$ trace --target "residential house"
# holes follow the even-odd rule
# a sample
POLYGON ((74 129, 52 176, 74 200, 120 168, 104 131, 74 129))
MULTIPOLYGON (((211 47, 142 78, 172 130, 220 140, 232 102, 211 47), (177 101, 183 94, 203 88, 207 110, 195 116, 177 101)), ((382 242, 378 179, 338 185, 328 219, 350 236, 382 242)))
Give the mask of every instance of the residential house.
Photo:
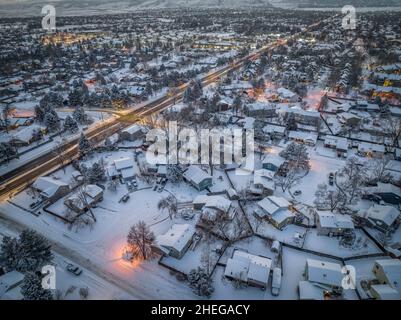
POLYGON ((394 207, 387 205, 373 205, 364 213, 360 213, 361 216, 366 219, 376 228, 383 232, 389 231, 395 223, 397 219, 400 215, 400 212, 394 207))
POLYGON ((255 103, 251 103, 246 105, 244 109, 244 111, 247 116, 254 117, 261 117, 272 118, 276 116, 276 109, 274 105, 268 103, 256 102, 255 103))
POLYGON ((263 218, 267 219, 270 223, 278 229, 283 229, 286 225, 290 224, 294 221, 295 215, 290 211, 291 203, 282 197, 273 196, 269 196, 258 202, 258 208, 254 212, 259 218, 263 218))
POLYGON ((398 259, 380 259, 375 261, 372 271, 375 275, 380 284, 384 285, 388 285, 393 289, 397 290, 398 294, 401 295, 401 261, 398 259))
POLYGON ((378 182, 376 186, 363 188, 366 195, 375 195, 385 202, 390 204, 397 205, 401 204, 401 192, 400 188, 392 184, 388 183, 384 183, 378 182))
POLYGON ((327 148, 335 149, 338 157, 341 157, 345 158, 347 157, 348 147, 348 142, 347 138, 334 136, 326 135, 324 141, 324 146, 327 148))
POLYGON ((264 126, 262 130, 265 134, 267 134, 273 139, 280 139, 284 138, 286 129, 284 126, 274 125, 269 124, 265 126, 264 126))
POLYGON ((227 260, 226 266, 224 274, 229 279, 246 283, 249 285, 259 287, 266 290, 268 284, 272 261, 268 258, 251 254, 240 250, 235 250, 232 257, 227 260))
POLYGON ((126 128, 121 131, 119 136, 121 141, 134 141, 138 139, 143 138, 145 134, 145 131, 143 127, 136 124, 134 124, 126 128))
POLYGON ((181 259, 191 244, 195 231, 192 225, 188 224, 174 224, 165 234, 157 236, 153 248, 155 252, 162 254, 171 256, 177 259, 181 259))
POLYGON ((56 201, 70 192, 70 189, 68 184, 60 180, 55 179, 51 177, 40 177, 33 183, 32 188, 39 193, 43 200, 48 201, 52 203, 56 201))
POLYGON ((254 175, 253 186, 251 186, 251 191, 255 194, 268 195, 272 195, 274 191, 275 187, 274 180, 274 172, 266 169, 258 169, 260 170, 255 170, 254 175))
POLYGON ((361 118, 356 115, 349 112, 342 112, 337 115, 339 122, 348 126, 353 127, 357 126, 360 123, 361 119, 361 118))
POLYGON ((81 193, 76 193, 72 195, 64 200, 64 204, 69 208, 77 213, 83 213, 87 211, 94 206, 99 202, 103 200, 103 190, 100 186, 89 184, 91 185, 86 185, 83 189, 81 193))
POLYGON ((316 216, 316 220, 317 234, 327 236, 342 236, 344 233, 354 231, 354 225, 351 217, 346 215, 336 215, 331 213, 323 212, 319 212, 316 216))
POLYGON ((120 177, 124 180, 129 180, 135 177, 134 163, 132 158, 126 157, 122 157, 122 158, 115 160, 114 161, 115 172, 112 168, 107 170, 109 174, 115 175, 116 171, 120 177))
POLYGON ((277 91, 278 95, 281 102, 285 102, 294 103, 299 101, 299 96, 295 93, 288 89, 281 87, 277 89, 277 91))
POLYGON ((291 140, 313 146, 316 144, 318 136, 316 133, 309 132, 295 131, 290 131, 288 136, 290 140, 291 140))
POLYGON ((305 268, 305 272, 306 280, 312 283, 316 283, 324 286, 330 289, 337 289, 337 290, 342 288, 342 282, 344 275, 342 272, 342 266, 338 263, 328 262, 319 260, 311 259, 307 259, 305 268))
POLYGON ((269 153, 265 156, 262 161, 262 165, 263 169, 269 170, 273 172, 277 172, 283 164, 285 161, 285 159, 278 155, 269 153))
POLYGON ((188 169, 184 172, 183 177, 183 178, 193 186, 199 191, 201 191, 208 188, 212 186, 212 176, 211 176, 207 173, 197 166, 193 165, 190 165, 188 169))
POLYGON ((380 144, 376 144, 365 142, 360 142, 358 145, 358 154, 365 157, 380 158, 384 157, 385 150, 385 146, 380 144))

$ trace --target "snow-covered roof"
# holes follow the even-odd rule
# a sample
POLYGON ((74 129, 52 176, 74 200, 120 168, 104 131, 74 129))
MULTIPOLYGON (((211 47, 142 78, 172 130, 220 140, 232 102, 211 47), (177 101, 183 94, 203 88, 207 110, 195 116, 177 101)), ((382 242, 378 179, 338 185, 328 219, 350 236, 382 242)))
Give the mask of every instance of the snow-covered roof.
POLYGON ((214 195, 210 196, 206 195, 199 195, 193 200, 193 204, 197 204, 204 205, 205 208, 212 208, 217 209, 221 211, 226 212, 228 211, 231 205, 231 200, 228 199, 220 195, 214 195))
POLYGON ((288 202, 285 198, 281 197, 273 196, 266 197, 277 206, 280 208, 288 208, 290 206, 290 202, 288 202))
POLYGON ((307 259, 306 263, 307 265, 307 277, 309 281, 323 284, 332 286, 336 286, 340 287, 343 279, 343 275, 341 271, 342 269, 340 264, 312 259, 307 259))
POLYGON ((270 110, 274 110, 275 108, 275 106, 271 104, 267 103, 259 102, 254 102, 256 103, 251 103, 246 106, 248 110, 253 111, 270 110))
POLYGON ((192 238, 195 232, 193 226, 189 224, 174 224, 165 234, 157 236, 156 243, 160 246, 168 248, 173 248, 179 252, 183 250, 183 249, 192 238))
POLYGON ((135 171, 133 167, 128 167, 130 168, 125 168, 121 170, 121 172, 122 178, 127 179, 131 178, 135 176, 135 171))
POLYGON ((120 159, 114 160, 114 163, 117 170, 121 170, 127 168, 133 167, 133 159, 131 158, 125 157, 120 159))
POLYGON ((134 124, 130 126, 129 127, 124 129, 123 131, 122 129, 122 132, 130 134, 135 134, 139 132, 143 132, 143 127, 140 126, 136 124, 134 124))
POLYGON ((285 88, 281 87, 282 88, 278 88, 277 91, 280 96, 284 98, 291 98, 295 96, 296 96, 296 94, 290 90, 289 90, 285 88))
POLYGON ((300 300, 323 300, 324 298, 323 293, 323 289, 314 283, 307 281, 300 281, 299 284, 299 296, 300 300))
POLYGON ((277 167, 280 167, 285 161, 286 160, 282 157, 278 155, 269 153, 263 158, 262 162, 263 164, 268 163, 272 164, 277 167))
POLYGON ((200 184, 203 180, 212 178, 210 175, 197 166, 193 165, 191 165, 184 173, 183 175, 185 179, 189 180, 197 184, 200 184))
POLYGON ((333 228, 350 229, 354 229, 354 225, 350 216, 344 215, 336 215, 331 213, 323 212, 319 212, 316 214, 318 214, 320 225, 324 228, 333 228))
POLYGON ((225 276, 244 281, 255 281, 263 284, 267 287, 271 266, 271 259, 247 253, 239 250, 235 250, 232 258, 228 259, 225 270, 225 276))
POLYGON ((378 152, 383 153, 385 152, 385 148, 384 145, 376 144, 365 142, 360 142, 358 145, 358 151, 363 152, 378 152))
POLYGON ((67 186, 68 188, 68 184, 60 180, 57 180, 53 178, 49 177, 40 177, 34 182, 33 187, 34 188, 41 192, 44 196, 50 197, 54 195, 59 189, 61 187, 63 187, 67 186))
POLYGON ((263 209, 265 215, 267 215, 277 223, 280 224, 288 218, 293 217, 293 214, 287 208, 291 205, 285 198, 274 196, 270 196, 263 199, 257 203, 261 209, 263 209))
POLYGON ((310 132, 298 131, 290 131, 289 134, 289 138, 292 139, 297 139, 305 141, 313 142, 315 144, 318 138, 318 135, 314 133, 310 132))
POLYGON ((92 198, 96 198, 99 195, 103 193, 103 189, 102 188, 98 186, 93 184, 88 184, 90 185, 86 185, 84 189, 85 194, 92 198))
POLYGON ((375 285, 371 285, 371 291, 375 292, 379 298, 379 299, 384 300, 401 300, 401 296, 398 291, 391 287, 390 285, 386 284, 373 284, 375 285))
POLYGON ((399 215, 400 214, 398 210, 394 207, 386 205, 372 205, 367 211, 366 217, 384 222, 388 226, 392 225, 399 215))
POLYGON ((13 135, 13 140, 17 140, 29 143, 32 138, 34 132, 42 130, 42 127, 39 125, 33 124, 29 126, 20 130, 14 134, 13 135))
POLYGON ((267 124, 269 125, 264 126, 262 130, 265 133, 279 133, 284 134, 284 133, 286 129, 284 126, 275 125, 267 124))
POLYGON ((274 184, 273 177, 274 179, 274 174, 272 171, 264 169, 259 169, 261 170, 256 170, 254 173, 254 184, 261 185, 265 188, 268 189, 274 189, 274 184))
POLYGON ((272 215, 281 208, 277 206, 267 198, 265 198, 263 199, 257 203, 268 215, 272 215))
POLYGON ((380 259, 375 261, 376 264, 380 266, 385 274, 390 286, 396 290, 397 290, 400 295, 401 293, 401 261, 398 259, 380 259))
POLYGON ((109 177, 114 177, 119 175, 119 173, 117 171, 116 167, 113 165, 111 165, 107 167, 106 170, 109 177))

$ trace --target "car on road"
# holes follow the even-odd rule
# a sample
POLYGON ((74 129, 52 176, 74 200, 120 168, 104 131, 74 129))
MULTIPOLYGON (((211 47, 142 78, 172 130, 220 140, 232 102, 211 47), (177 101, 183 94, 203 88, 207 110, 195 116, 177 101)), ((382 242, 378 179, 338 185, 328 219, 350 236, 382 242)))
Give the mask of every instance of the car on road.
POLYGON ((127 194, 123 196, 119 201, 119 202, 123 202, 126 203, 129 199, 130 198, 129 194, 127 194))
POLYGON ((294 196, 298 196, 302 194, 302 191, 301 190, 297 190, 294 192, 294 196))
POLYGON ((78 276, 82 273, 82 269, 77 266, 70 263, 68 265, 67 263, 66 270, 69 272, 77 276, 78 276))

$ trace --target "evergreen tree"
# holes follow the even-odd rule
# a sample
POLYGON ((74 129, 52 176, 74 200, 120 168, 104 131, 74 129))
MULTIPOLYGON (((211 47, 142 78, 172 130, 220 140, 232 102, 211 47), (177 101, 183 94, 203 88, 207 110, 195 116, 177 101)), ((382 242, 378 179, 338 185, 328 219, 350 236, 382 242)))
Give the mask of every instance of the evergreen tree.
POLYGON ((6 161, 8 161, 12 158, 15 157, 18 153, 14 146, 12 145, 8 142, 4 142, 0 143, 0 159, 6 159, 6 161))
POLYGON ((44 119, 44 123, 47 128, 50 132, 55 132, 59 130, 60 128, 60 120, 57 114, 54 110, 51 110, 51 112, 47 112, 45 115, 44 119))
POLYGON ((24 300, 53 300, 53 296, 50 290, 42 288, 42 280, 40 276, 32 272, 28 272, 25 276, 23 282, 21 286, 21 292, 24 300))
POLYGON ((92 147, 90 142, 82 132, 79 141, 79 150, 81 155, 85 155, 89 153, 90 152, 92 147))
POLYGON ((69 132, 74 133, 78 131, 78 125, 76 121, 69 115, 68 115, 65 120, 64 125, 64 130, 69 132))
POLYGON ((190 286, 193 290, 196 295, 200 296, 204 296, 210 298, 213 292, 214 292, 214 288, 212 284, 212 280, 205 270, 202 268, 198 267, 197 269, 193 269, 189 272, 188 276, 188 280, 190 284, 190 286))
POLYGON ((88 170, 86 170, 86 178, 88 182, 88 183, 95 184, 105 180, 105 170, 103 166, 99 163, 97 162, 92 165, 92 167, 88 170))
POLYGON ((77 107, 74 111, 72 115, 73 119, 79 124, 83 125, 88 123, 88 117, 85 111, 82 107, 77 107))
POLYGON ((7 270, 16 270, 21 272, 32 271, 36 271, 52 261, 53 257, 51 250, 51 246, 46 238, 45 238, 33 230, 27 229, 22 231, 18 238, 4 237, 0 247, 0 264, 4 265, 7 270))

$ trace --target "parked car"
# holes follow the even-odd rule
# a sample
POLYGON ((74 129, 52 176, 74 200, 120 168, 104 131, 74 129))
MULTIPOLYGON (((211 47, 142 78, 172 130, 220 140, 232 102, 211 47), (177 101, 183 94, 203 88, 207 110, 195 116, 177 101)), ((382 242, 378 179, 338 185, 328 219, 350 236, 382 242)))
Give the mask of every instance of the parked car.
POLYGON ((69 272, 77 276, 78 276, 82 273, 82 269, 81 269, 77 266, 74 265, 70 263, 68 265, 67 263, 66 270, 69 272))
POLYGON ((297 190, 294 192, 294 196, 298 196, 302 194, 302 191, 301 190, 297 190))
POLYGON ((119 202, 123 202, 126 203, 129 199, 130 198, 129 194, 127 194, 123 196, 119 201, 119 202))

